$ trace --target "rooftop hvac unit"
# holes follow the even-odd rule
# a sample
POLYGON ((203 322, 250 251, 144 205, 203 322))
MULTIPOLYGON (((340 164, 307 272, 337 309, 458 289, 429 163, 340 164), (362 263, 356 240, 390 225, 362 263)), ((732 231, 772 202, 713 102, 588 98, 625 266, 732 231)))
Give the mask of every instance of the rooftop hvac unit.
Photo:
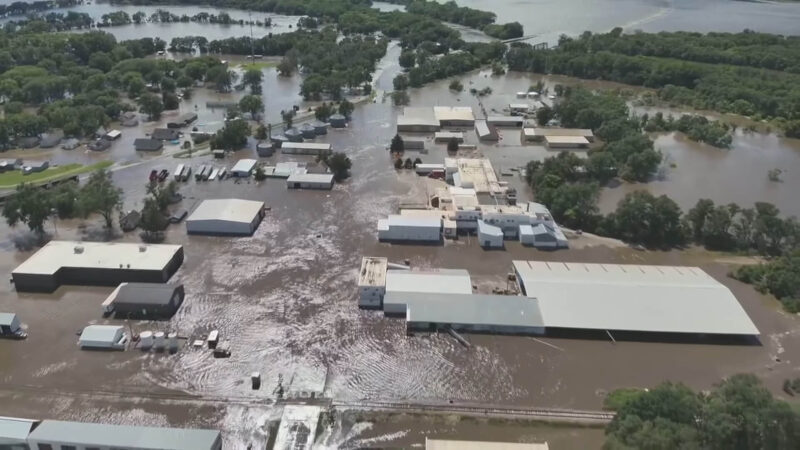
POLYGON ((84 247, 82 246, 75 246, 74 249, 74 253, 77 254, 82 254, 84 250, 84 247))
POLYGON ((145 252, 147 248, 146 246, 142 245, 140 245, 139 248, 139 252, 145 252))

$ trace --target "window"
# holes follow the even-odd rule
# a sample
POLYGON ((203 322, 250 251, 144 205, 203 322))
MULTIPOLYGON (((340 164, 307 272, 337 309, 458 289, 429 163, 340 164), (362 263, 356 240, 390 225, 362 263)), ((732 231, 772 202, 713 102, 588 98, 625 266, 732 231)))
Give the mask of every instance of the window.
POLYGON ((52 445, 48 444, 41 444, 41 443, 37 445, 38 449, 39 450, 53 450, 53 449, 52 445))
POLYGON ((68 445, 62 445, 60 446, 61 450, 77 450, 76 446, 68 445))

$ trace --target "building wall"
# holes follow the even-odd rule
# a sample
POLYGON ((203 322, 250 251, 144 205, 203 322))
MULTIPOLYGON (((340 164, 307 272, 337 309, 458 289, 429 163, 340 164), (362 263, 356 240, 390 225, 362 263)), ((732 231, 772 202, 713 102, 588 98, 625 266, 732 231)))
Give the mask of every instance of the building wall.
POLYGON ((260 222, 262 218, 262 214, 257 214, 250 223, 226 221, 222 220, 190 220, 186 222, 186 229, 188 234, 220 235, 221 236, 245 236, 252 235, 260 222))
POLYGON ((359 286, 359 308, 381 309, 383 297, 385 293, 385 286, 359 286))
POLYGON ((442 331, 451 328, 456 331, 495 334, 524 335, 543 335, 546 331, 544 327, 532 327, 514 326, 494 325, 472 324, 442 323, 407 321, 406 323, 407 331, 415 331, 419 332, 430 331, 442 331))
POLYGON ((441 228, 408 226, 390 226, 388 231, 379 234, 379 238, 383 240, 394 241, 406 241, 429 242, 437 242, 441 240, 441 228), (383 234, 384 238, 380 238, 381 234, 383 234))
POLYGON ((333 188, 333 180, 331 183, 311 182, 287 182, 287 187, 291 189, 314 189, 329 190, 333 188))
POLYGON ((487 248, 503 248, 504 244, 503 236, 498 236, 481 233, 479 228, 478 237, 480 245, 487 248))

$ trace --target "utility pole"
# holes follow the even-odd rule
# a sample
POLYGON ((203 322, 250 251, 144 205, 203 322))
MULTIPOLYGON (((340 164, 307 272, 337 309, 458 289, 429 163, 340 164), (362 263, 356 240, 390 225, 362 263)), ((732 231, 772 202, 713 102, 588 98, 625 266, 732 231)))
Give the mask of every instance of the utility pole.
POLYGON ((252 11, 248 10, 248 19, 250 28, 251 46, 251 60, 254 64, 255 61, 254 56, 254 41, 253 34, 252 21, 251 12, 252 11))

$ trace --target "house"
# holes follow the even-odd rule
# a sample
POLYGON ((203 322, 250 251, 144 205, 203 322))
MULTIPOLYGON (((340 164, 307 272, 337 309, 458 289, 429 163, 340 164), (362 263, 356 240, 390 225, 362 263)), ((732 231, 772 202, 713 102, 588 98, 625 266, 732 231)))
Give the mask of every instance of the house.
POLYGON ((162 128, 156 128, 151 134, 151 139, 159 140, 164 141, 171 141, 178 140, 180 136, 180 132, 176 129, 162 128))
POLYGON ((124 350, 128 341, 128 337, 124 330, 124 326, 108 325, 91 325, 84 328, 78 341, 78 345, 83 349, 91 349, 124 350))
POLYGON ((257 161, 254 159, 242 159, 237 161, 230 171, 232 176, 237 177, 249 177, 255 168, 257 161))
POLYGON ((163 142, 159 140, 147 138, 138 138, 134 140, 134 147, 136 151, 159 151, 163 149, 163 142))
POLYGON ((303 174, 293 173, 287 179, 287 187, 291 189, 320 189, 331 190, 334 184, 334 178, 333 174, 325 173, 307 173, 303 174))
POLYGON ((182 303, 185 297, 184 285, 180 284, 160 283, 133 283, 121 283, 103 303, 103 314, 114 313, 116 318, 155 319, 168 319, 175 313, 182 303))
POLYGON ((252 235, 265 215, 264 202, 238 199, 209 199, 202 202, 186 220, 186 229, 188 234, 226 235, 252 235))
POLYGON ((23 174, 29 174, 41 172, 46 171, 49 167, 49 161, 34 161, 36 162, 31 162, 27 164, 23 167, 23 174))

